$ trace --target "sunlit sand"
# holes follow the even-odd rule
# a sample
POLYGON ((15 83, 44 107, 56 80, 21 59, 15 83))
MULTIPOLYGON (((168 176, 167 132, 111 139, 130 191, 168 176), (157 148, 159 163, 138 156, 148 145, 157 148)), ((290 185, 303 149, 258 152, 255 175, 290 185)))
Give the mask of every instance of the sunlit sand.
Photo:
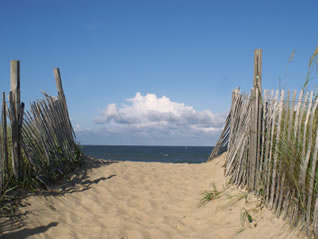
POLYGON ((210 162, 199 164, 183 164, 134 162, 102 163, 88 159, 83 168, 68 181, 62 183, 44 196, 32 196, 25 200, 26 207, 21 208, 22 212, 28 212, 24 218, 24 225, 12 225, 2 222, 7 230, 2 238, 90 238, 131 239, 152 238, 157 239, 174 238, 178 239, 191 238, 205 239, 219 238, 297 238, 296 233, 291 232, 284 221, 275 217, 272 212, 261 206, 260 201, 251 196, 246 199, 237 200, 245 193, 231 187, 221 197, 211 201, 205 205, 198 207, 204 191, 211 190, 214 182, 219 191, 223 190, 225 183, 223 163, 225 154, 210 162), (245 209, 251 216, 251 223, 244 219, 245 209))

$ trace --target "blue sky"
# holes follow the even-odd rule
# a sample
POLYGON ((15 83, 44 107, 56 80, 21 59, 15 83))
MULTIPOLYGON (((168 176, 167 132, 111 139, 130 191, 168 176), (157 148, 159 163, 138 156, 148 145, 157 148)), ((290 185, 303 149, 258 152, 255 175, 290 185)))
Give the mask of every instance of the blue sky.
MULTIPOLYGON (((55 84, 53 76, 53 68, 60 67, 72 122, 77 134, 77 138, 82 144, 203 145, 213 145, 219 135, 225 115, 229 110, 232 90, 239 86, 244 91, 249 91, 252 86, 254 48, 263 48, 263 88, 279 88, 279 78, 286 89, 298 89, 302 87, 307 72, 309 58, 318 44, 317 17, 318 1, 225 1, 149 0, 145 1, 131 0, 86 1, 0 0, 0 90, 7 92, 9 88, 9 68, 10 60, 16 59, 21 61, 21 78, 22 100, 27 103, 41 97, 41 89, 52 95, 56 94, 55 84), (295 48, 295 56, 292 62, 288 64, 288 57, 295 48)), ((318 80, 314 79, 310 86, 314 88, 318 80)))

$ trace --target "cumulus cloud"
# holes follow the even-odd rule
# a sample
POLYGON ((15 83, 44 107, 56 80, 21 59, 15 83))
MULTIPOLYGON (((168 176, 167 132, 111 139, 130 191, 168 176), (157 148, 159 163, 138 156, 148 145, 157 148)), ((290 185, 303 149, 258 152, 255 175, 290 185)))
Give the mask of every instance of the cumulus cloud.
POLYGON ((184 103, 173 102, 167 96, 158 97, 154 94, 147 94, 143 96, 141 93, 137 92, 134 98, 127 99, 125 104, 119 107, 115 104, 108 104, 99 118, 95 123, 102 125, 107 132, 112 133, 134 132, 141 135, 145 135, 182 136, 189 137, 197 135, 214 136, 219 134, 222 129, 225 119, 226 114, 217 114, 213 113, 209 110, 199 111, 195 110, 192 106, 185 105, 184 103))

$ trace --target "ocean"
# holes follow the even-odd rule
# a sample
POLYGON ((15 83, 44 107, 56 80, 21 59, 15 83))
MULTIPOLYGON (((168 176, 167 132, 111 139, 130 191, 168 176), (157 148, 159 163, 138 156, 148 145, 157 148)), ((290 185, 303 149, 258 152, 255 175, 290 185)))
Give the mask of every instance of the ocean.
POLYGON ((86 145, 82 145, 82 151, 88 155, 100 159, 126 161, 158 162, 183 163, 201 163, 207 161, 208 158, 213 148, 214 147, 196 146, 120 146, 86 145))

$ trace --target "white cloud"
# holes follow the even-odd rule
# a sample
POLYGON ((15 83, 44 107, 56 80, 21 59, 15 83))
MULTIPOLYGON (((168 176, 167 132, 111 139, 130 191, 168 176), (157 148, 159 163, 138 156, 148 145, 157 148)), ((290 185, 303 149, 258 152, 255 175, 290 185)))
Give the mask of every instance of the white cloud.
POLYGON ((88 132, 92 129, 88 128, 82 128, 80 124, 76 123, 78 124, 75 124, 74 130, 76 133, 88 131, 88 132))
POLYGON ((167 96, 158 97, 154 94, 146 94, 144 97, 141 93, 137 92, 134 98, 127 99, 127 104, 123 105, 119 107, 115 104, 108 104, 97 121, 95 122, 101 125, 109 133, 117 134, 124 133, 128 134, 133 133, 146 136, 157 135, 173 137, 174 136, 194 137, 203 136, 217 136, 222 129, 225 119, 226 114, 213 114, 210 110, 196 111, 192 106, 188 106, 183 103, 173 102, 167 96))

